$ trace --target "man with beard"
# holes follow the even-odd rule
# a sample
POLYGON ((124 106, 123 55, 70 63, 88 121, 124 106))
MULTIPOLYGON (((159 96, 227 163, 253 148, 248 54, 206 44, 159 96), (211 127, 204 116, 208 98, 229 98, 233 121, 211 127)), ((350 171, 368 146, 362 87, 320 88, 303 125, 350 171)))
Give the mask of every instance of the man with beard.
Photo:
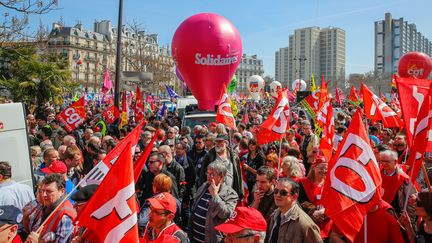
POLYGON ((406 161, 408 157, 409 152, 407 144, 407 139, 405 134, 404 134, 401 133, 397 134, 394 140, 393 145, 394 150, 397 152, 398 156, 398 163, 401 164, 405 164, 406 161))
POLYGON ((240 161, 238 156, 229 149, 228 140, 228 136, 224 134, 218 134, 215 140, 215 147, 209 151, 203 160, 203 166, 200 174, 199 185, 201 185, 206 181, 206 177, 205 173, 209 164, 216 161, 222 162, 226 166, 227 172, 224 181, 225 184, 233 188, 239 196, 239 200, 243 198, 243 181, 241 176, 240 161))

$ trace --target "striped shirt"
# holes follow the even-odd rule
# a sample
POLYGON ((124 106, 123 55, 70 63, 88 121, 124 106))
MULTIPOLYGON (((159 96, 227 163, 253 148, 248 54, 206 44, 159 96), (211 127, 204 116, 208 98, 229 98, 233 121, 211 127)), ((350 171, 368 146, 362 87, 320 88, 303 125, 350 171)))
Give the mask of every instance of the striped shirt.
POLYGON ((192 226, 193 238, 193 242, 205 242, 205 227, 207 212, 208 212, 209 200, 211 200, 211 196, 208 190, 207 188, 207 190, 199 200, 197 206, 197 207, 192 217, 192 226))

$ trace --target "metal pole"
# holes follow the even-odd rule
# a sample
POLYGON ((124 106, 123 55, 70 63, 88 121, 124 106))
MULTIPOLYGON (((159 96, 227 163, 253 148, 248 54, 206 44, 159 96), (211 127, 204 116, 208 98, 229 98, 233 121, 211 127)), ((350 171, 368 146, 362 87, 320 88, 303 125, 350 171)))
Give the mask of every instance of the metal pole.
POLYGON ((114 99, 114 103, 115 107, 119 109, 120 86, 120 82, 121 64, 121 52, 122 22, 122 16, 123 0, 119 0, 119 8, 118 21, 117 38, 117 42, 116 63, 116 71, 115 80, 114 99))

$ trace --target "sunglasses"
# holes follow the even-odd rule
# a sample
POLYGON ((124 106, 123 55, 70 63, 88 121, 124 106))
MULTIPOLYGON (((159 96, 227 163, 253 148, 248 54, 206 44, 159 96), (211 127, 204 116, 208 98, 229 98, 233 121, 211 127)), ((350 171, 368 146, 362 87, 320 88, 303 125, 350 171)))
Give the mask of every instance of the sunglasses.
POLYGON ((288 191, 284 189, 280 190, 276 188, 275 190, 274 188, 274 195, 278 195, 278 194, 282 196, 286 196, 291 192, 288 192, 288 191))

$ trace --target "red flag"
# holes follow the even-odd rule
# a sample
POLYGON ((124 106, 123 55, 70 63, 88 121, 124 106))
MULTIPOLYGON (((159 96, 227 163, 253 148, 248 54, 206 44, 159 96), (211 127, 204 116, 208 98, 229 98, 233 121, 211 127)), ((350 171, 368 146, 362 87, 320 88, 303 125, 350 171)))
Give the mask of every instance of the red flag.
POLYGON ((427 150, 429 142, 429 134, 431 129, 432 121, 432 108, 431 104, 432 92, 432 85, 429 89, 429 94, 425 98, 421 106, 419 113, 417 117, 415 128, 415 134, 413 134, 413 144, 410 151, 406 165, 410 166, 410 173, 409 171, 411 181, 415 184, 423 159, 424 154, 427 150))
POLYGON ((118 117, 119 119, 120 113, 117 108, 113 105, 110 105, 103 113, 103 115, 107 122, 109 122, 111 125, 118 117))
POLYGON ((339 146, 337 152, 330 162, 328 168, 329 173, 324 184, 322 200, 326 213, 347 238, 352 242, 362 226, 364 217, 369 209, 378 204, 381 199, 380 194, 381 178, 378 165, 361 118, 361 112, 359 108, 354 115, 348 130, 345 135, 343 140, 339 146))
POLYGON ((330 161, 333 152, 334 140, 335 131, 334 122, 334 115, 333 108, 329 99, 324 105, 321 112, 317 115, 317 121, 319 122, 323 120, 324 120, 323 125, 323 129, 322 136, 320 142, 320 150, 324 153, 322 154, 326 157, 326 161, 330 161))
POLYGON ((128 124, 128 113, 126 96, 126 92, 124 90, 122 97, 122 107, 120 120, 119 124, 118 129, 120 129, 124 126, 128 124))
POLYGON ((138 234, 137 219, 138 207, 135 195, 135 186, 133 174, 133 166, 132 155, 130 152, 132 147, 130 141, 124 148, 119 157, 118 163, 114 164, 112 168, 108 173, 77 218, 78 225, 86 228, 92 232, 87 240, 94 242, 138 242, 138 234))
POLYGON ((412 145, 416 119, 421 106, 424 100, 427 96, 429 92, 429 88, 432 82, 432 80, 421 79, 411 78, 401 78, 395 77, 396 81, 399 98, 404 119, 406 133, 409 147, 412 145))
POLYGON ((134 163, 134 176, 135 182, 137 181, 147 160, 149 155, 150 155, 153 145, 155 142, 160 132, 160 129, 157 129, 152 139, 148 145, 145 148, 139 159, 134 163))
POLYGON ((316 120, 315 118, 317 125, 321 128, 323 128, 327 121, 328 109, 331 104, 330 99, 327 97, 322 107, 318 110, 316 116, 316 120))
POLYGON ((77 101, 73 103, 73 104, 63 111, 58 115, 56 117, 57 120, 64 124, 64 127, 67 132, 71 132, 78 127, 83 124, 87 117, 86 114, 84 103, 84 96, 77 101))
POLYGON ((245 166, 245 160, 243 160, 240 162, 241 170, 241 175, 243 182, 243 187, 244 185, 243 191, 243 195, 244 195, 242 200, 242 204, 246 206, 248 205, 249 190, 245 173, 244 164, 245 166))
POLYGON ((364 109, 366 117, 367 117, 373 121, 377 121, 381 120, 383 122, 383 126, 388 128, 389 127, 402 127, 403 125, 402 121, 398 116, 385 102, 380 99, 374 94, 372 92, 366 85, 362 84, 361 87, 361 91, 363 95, 364 105, 364 109))
POLYGON ((142 95, 139 87, 137 84, 136 95, 136 99, 134 112, 135 116, 135 122, 139 123, 140 122, 144 119, 144 108, 143 104, 142 95))
POLYGON ((269 116, 267 120, 263 122, 259 128, 259 131, 257 135, 257 142, 260 144, 264 144, 282 139, 285 135, 286 131, 289 127, 289 106, 287 94, 287 89, 285 89, 280 92, 275 106, 269 116))
POLYGON ((355 88, 354 86, 351 86, 350 94, 349 96, 349 100, 353 102, 353 103, 358 105, 358 104, 360 101, 358 94, 358 92, 355 88))
POLYGON ((131 156, 135 152, 135 148, 140 138, 142 126, 145 124, 140 123, 118 144, 108 153, 106 157, 95 166, 93 168, 89 173, 87 173, 85 177, 79 182, 82 187, 88 184, 98 184, 101 182, 112 166, 117 160, 121 152, 125 148, 128 143, 132 143, 132 147, 131 156))
POLYGON ((235 125, 235 121, 234 117, 232 113, 231 105, 231 101, 226 92, 226 86, 224 85, 223 87, 221 96, 218 104, 218 108, 216 117, 216 121, 220 123, 224 124, 234 129, 236 127, 235 125))
POLYGON ((318 106, 318 110, 324 105, 327 99, 328 91, 327 83, 325 82, 324 75, 322 75, 321 85, 319 93, 320 93, 319 98, 318 106))
POLYGON ((336 83, 335 91, 335 95, 336 103, 340 106, 338 107, 342 107, 342 103, 340 95, 340 91, 337 86, 337 85, 336 83))

